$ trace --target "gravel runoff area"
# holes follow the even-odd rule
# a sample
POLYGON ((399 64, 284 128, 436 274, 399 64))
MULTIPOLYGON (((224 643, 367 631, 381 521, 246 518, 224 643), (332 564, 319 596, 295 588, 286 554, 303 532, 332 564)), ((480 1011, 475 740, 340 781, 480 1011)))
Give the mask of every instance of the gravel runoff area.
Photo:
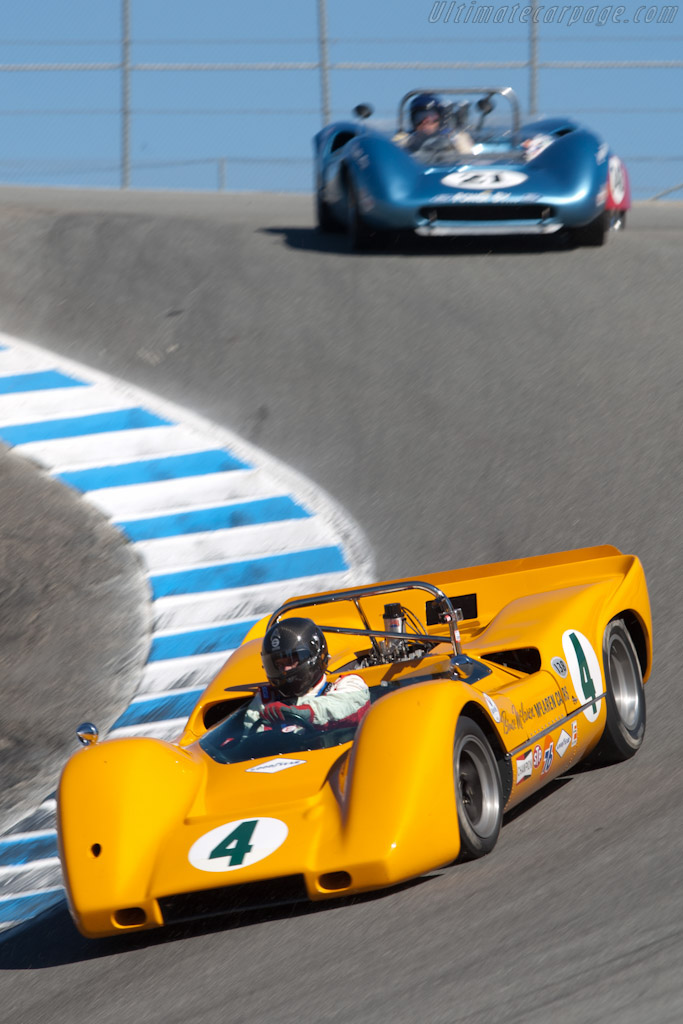
POLYGON ((126 704, 135 687, 148 648, 148 588, 135 555, 122 536, 76 494, 3 448, 0 452, 0 654, 2 708, 0 738, 0 833, 54 788, 62 763, 76 747, 75 727, 89 718, 106 728, 126 704))

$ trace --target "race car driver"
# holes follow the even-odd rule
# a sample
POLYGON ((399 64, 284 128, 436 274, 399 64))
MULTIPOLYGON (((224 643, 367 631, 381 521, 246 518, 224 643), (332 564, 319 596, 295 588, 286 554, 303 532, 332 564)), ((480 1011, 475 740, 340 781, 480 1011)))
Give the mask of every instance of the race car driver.
MULTIPOLYGON (((394 136, 393 141, 397 142, 410 153, 416 153, 429 141, 441 136, 444 147, 451 147, 457 154, 468 154, 472 152, 473 140, 469 133, 461 122, 460 111, 453 111, 452 107, 445 106, 436 94, 423 93, 414 97, 410 105, 410 122, 413 130, 409 133, 401 132, 394 136)), ((464 104, 464 109, 469 106, 464 104)))
POLYGON ((367 684, 360 676, 353 674, 344 675, 331 682, 327 680, 326 671, 329 655, 324 634, 312 620, 305 618, 287 618, 277 623, 266 632, 262 647, 262 662, 269 684, 261 686, 254 696, 245 713, 245 725, 266 728, 277 727, 327 729, 357 725, 370 706, 370 694, 367 684))
POLYGON ((428 140, 440 132, 443 127, 443 108, 438 96, 431 94, 420 94, 411 101, 410 108, 410 119, 412 130, 405 143, 405 148, 410 152, 416 152, 428 140))

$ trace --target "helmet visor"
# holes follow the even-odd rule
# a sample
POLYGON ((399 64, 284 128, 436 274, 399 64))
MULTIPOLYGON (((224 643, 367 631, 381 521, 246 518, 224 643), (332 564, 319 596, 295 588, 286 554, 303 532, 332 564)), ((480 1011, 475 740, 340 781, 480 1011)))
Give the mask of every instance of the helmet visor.
POLYGON ((286 678, 287 674, 294 671, 307 662, 311 655, 310 651, 305 649, 283 652, 276 651, 270 652, 263 652, 262 657, 263 664, 267 677, 272 680, 286 678))

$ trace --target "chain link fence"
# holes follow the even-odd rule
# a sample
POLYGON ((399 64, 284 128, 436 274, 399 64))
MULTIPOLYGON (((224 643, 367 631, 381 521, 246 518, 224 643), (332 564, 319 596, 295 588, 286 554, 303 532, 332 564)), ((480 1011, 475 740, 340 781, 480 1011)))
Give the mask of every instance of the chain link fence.
POLYGON ((345 116, 358 101, 372 101, 378 119, 393 119, 400 95, 415 87, 512 85, 530 116, 570 113, 605 136, 629 166, 635 198, 683 197, 683 58, 683 12, 678 35, 678 6, 545 6, 534 0, 527 5, 488 5, 475 0, 428 0, 415 17, 419 35, 339 35, 345 19, 335 6, 333 33, 328 24, 328 0, 308 0, 309 35, 274 38, 161 38, 136 37, 130 19, 137 0, 111 0, 118 5, 119 35, 107 39, 45 40, 0 39, 0 182, 18 184, 221 190, 309 191, 311 184, 310 138, 325 121, 345 116), (30 57, 54 53, 81 59, 35 60, 30 57))

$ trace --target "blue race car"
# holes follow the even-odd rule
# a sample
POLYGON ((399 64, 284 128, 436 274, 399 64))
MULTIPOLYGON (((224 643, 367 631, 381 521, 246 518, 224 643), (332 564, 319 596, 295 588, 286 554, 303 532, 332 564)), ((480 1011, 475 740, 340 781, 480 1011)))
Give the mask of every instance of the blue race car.
POLYGON ((609 230, 622 228, 631 202, 626 166, 595 133, 568 118, 549 118, 522 124, 518 100, 510 88, 413 90, 401 99, 396 129, 387 129, 368 121, 374 111, 364 103, 354 109, 355 120, 335 122, 323 128, 314 138, 317 218, 321 232, 347 229, 352 249, 364 249, 383 232, 411 231, 423 236, 550 234, 566 228, 575 245, 602 246, 609 230))

